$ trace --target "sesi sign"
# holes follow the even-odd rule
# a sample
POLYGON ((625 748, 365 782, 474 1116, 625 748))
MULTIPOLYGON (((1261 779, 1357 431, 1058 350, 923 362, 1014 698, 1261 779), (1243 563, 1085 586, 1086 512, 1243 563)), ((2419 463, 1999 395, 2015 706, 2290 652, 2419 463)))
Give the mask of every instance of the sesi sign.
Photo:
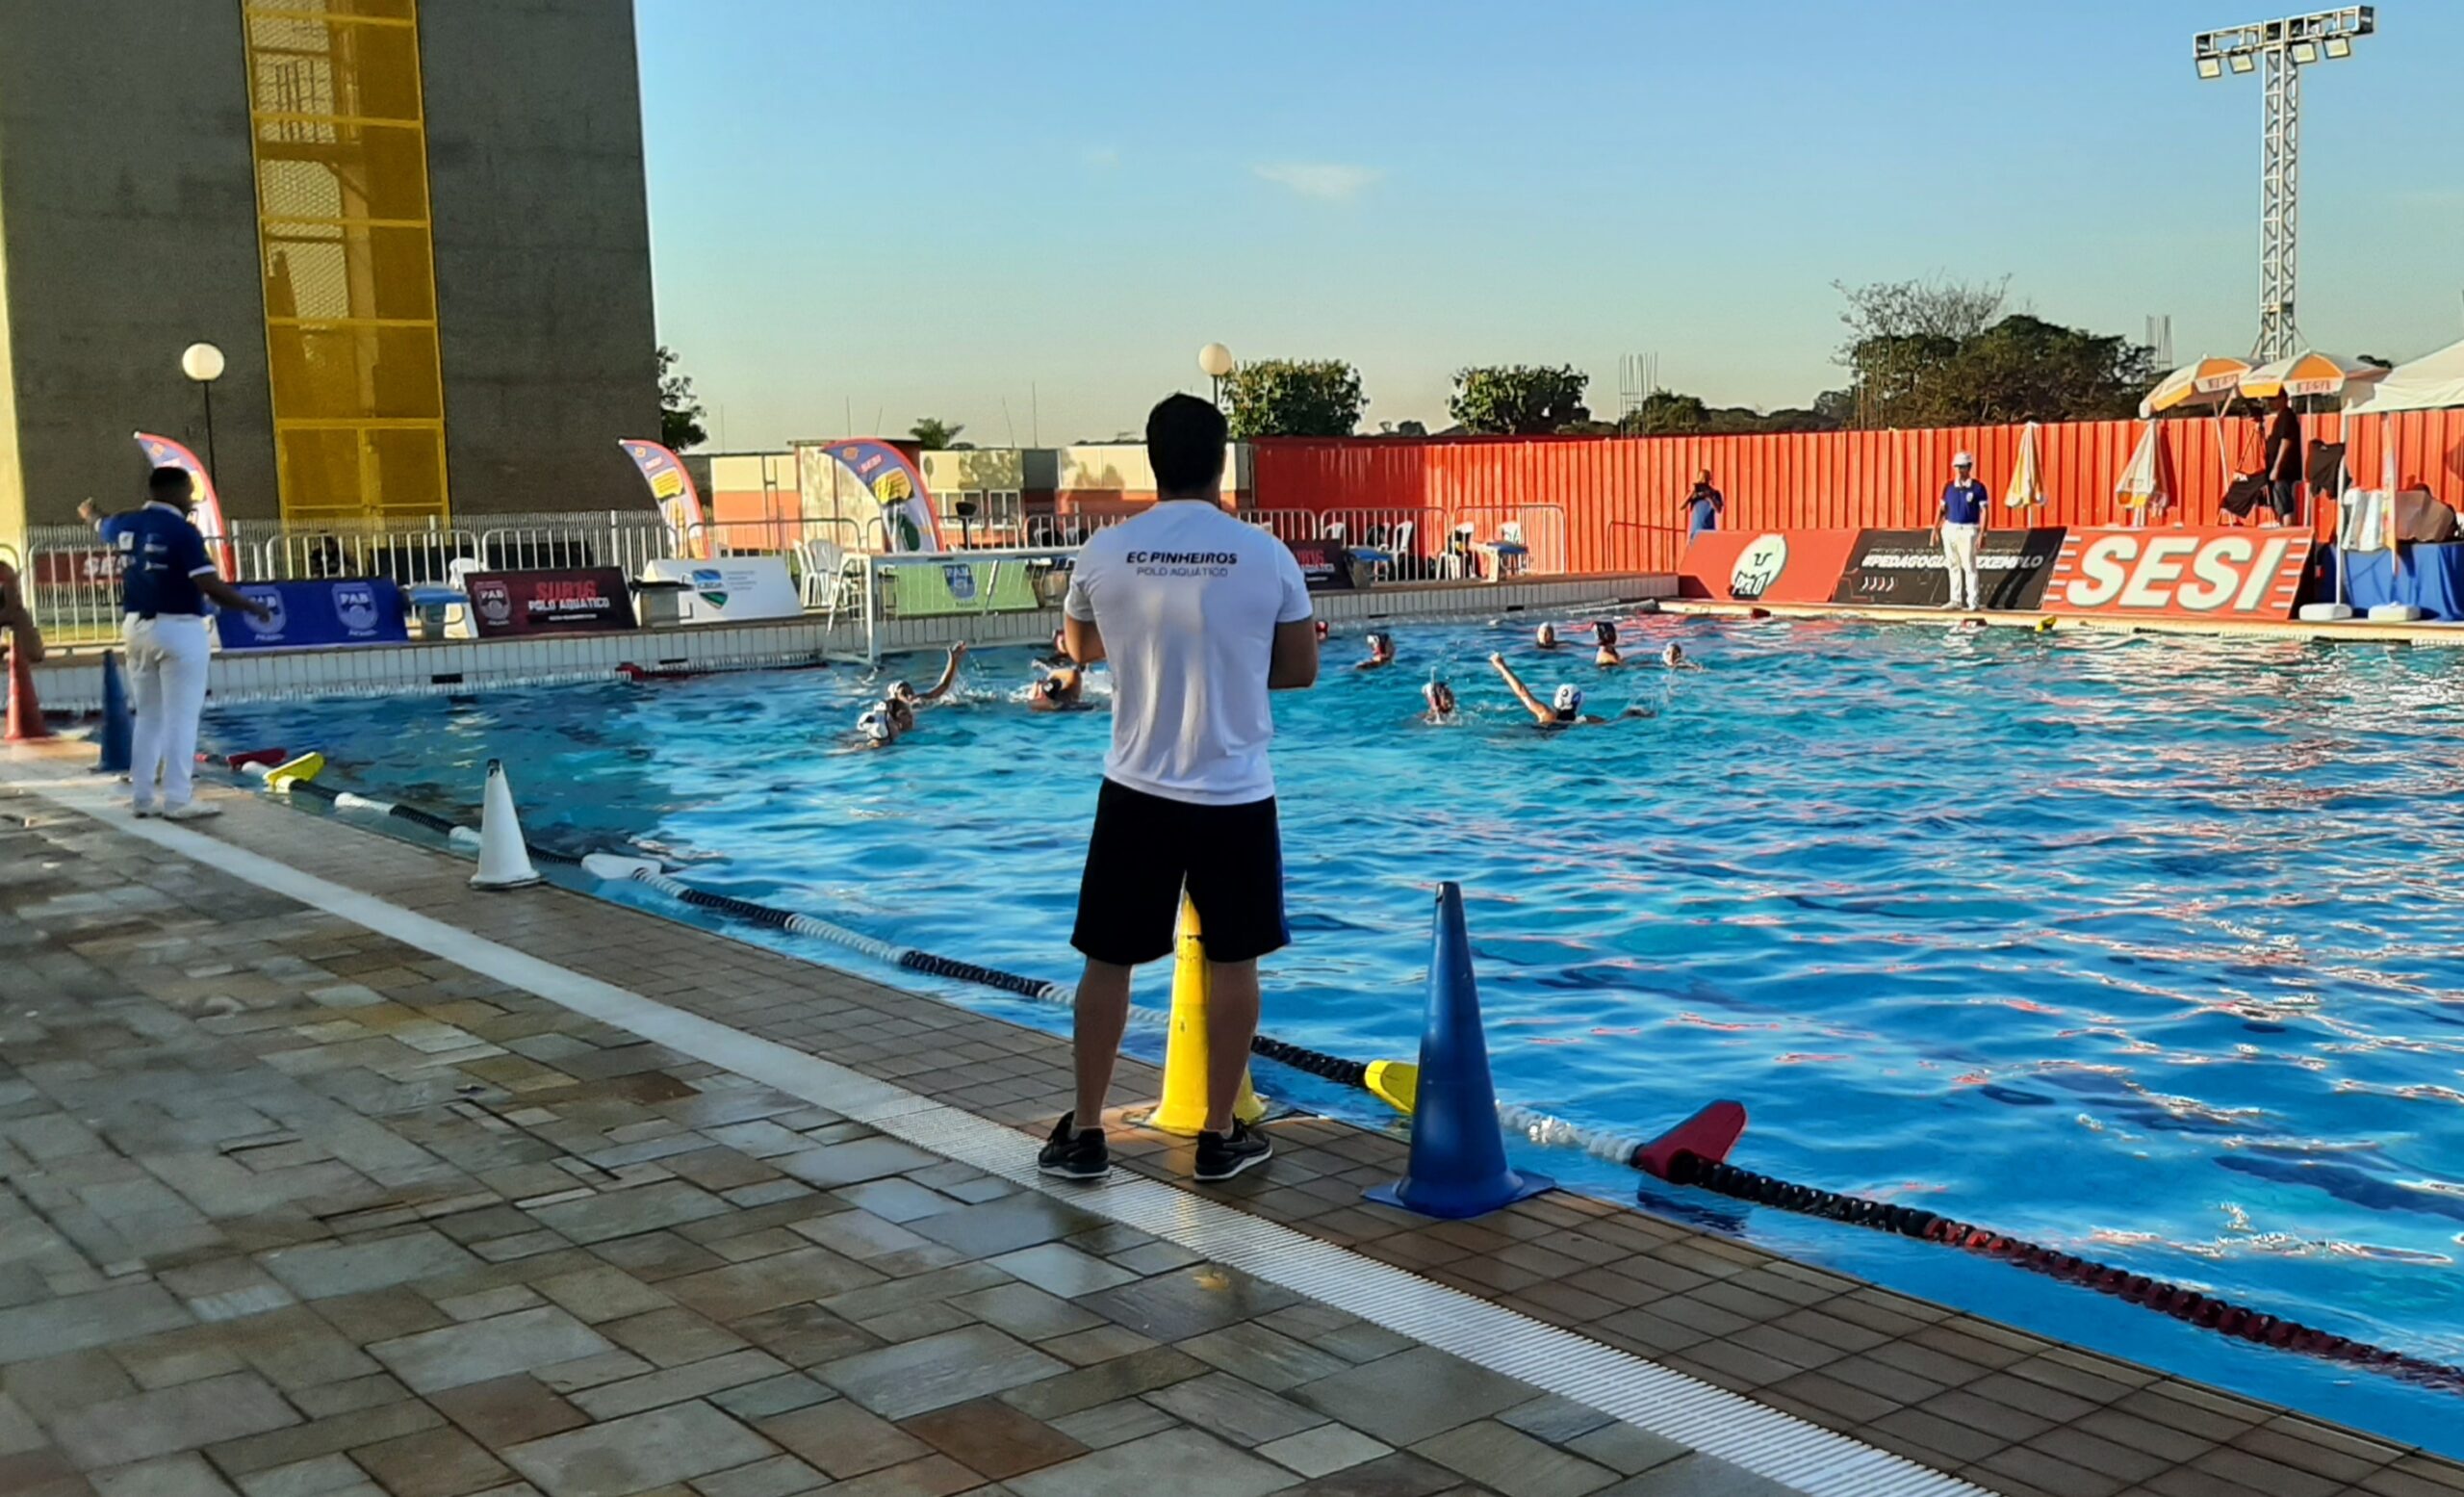
POLYGON ((2137 615, 2202 619, 2285 619, 2292 618, 2315 538, 2310 533, 2286 529, 2072 529, 2065 538, 2044 601, 2052 610, 2101 615, 2137 615))

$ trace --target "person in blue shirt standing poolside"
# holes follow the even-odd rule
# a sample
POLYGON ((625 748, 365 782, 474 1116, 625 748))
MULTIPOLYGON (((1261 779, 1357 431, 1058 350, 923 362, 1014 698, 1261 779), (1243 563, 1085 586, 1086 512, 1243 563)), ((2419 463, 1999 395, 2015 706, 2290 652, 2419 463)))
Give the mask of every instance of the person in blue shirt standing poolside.
POLYGON ((201 536, 188 516, 194 488, 187 470, 161 466, 149 475, 147 504, 129 513, 102 516, 90 499, 78 510, 115 550, 120 563, 123 632, 132 719, 132 801, 136 815, 189 819, 216 814, 218 808, 192 800, 192 762, 207 684, 209 654, 206 601, 269 620, 272 610, 240 593, 218 576, 201 536))
POLYGON ((1705 531, 1717 529, 1725 505, 1724 496, 1713 486, 1711 471, 1706 469, 1699 472, 1693 487, 1683 501, 1688 519, 1687 542, 1705 531))
POLYGON ((1973 477, 1974 458, 1964 450, 1954 456, 1955 479, 1942 491, 1938 529, 1951 596, 1940 607, 1977 609, 1982 607, 1979 584, 1979 545, 1989 504, 1987 489, 1973 477))

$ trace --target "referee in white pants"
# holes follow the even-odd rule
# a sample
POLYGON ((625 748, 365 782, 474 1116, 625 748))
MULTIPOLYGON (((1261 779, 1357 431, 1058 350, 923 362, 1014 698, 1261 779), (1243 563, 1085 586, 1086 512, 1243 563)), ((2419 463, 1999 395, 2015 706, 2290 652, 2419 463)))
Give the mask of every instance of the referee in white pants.
POLYGON ((187 470, 160 466, 149 475, 147 504, 125 514, 101 516, 88 500, 78 511, 115 550, 120 563, 123 631, 132 715, 133 805, 136 815, 189 819, 217 814, 218 808, 192 800, 192 762, 206 691, 210 652, 206 601, 268 620, 271 609, 245 597, 218 577, 189 513, 194 490, 187 470))
POLYGON ((1941 495, 1938 529, 1951 598, 1939 607, 1948 609, 1982 609, 1979 578, 1979 545, 1989 498, 1985 487, 1973 478, 1974 458, 1968 452, 1961 451, 1954 457, 1955 477, 1941 495))

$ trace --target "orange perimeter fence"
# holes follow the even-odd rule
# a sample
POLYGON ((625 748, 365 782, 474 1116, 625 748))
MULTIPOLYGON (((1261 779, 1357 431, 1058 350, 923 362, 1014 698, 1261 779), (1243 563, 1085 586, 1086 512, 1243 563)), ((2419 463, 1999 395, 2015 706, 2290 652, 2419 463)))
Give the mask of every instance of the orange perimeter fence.
MULTIPOLYGON (((1533 503, 1563 506, 1568 564, 1570 571, 1674 571, 1683 543, 1682 498, 1698 471, 1707 468, 1729 503, 1723 528, 1762 529, 1923 526, 1930 523, 1956 451, 1975 453, 1978 477, 2000 499, 2017 455, 2022 426, 1979 427, 1717 437, 1602 438, 1270 439, 1255 443, 1254 495, 1260 509, 1461 511, 1533 503)), ((2132 523, 2112 492, 2143 431, 2142 422, 2051 424, 2039 427, 2039 476, 2047 503, 2030 514, 2032 524, 2084 526, 2132 523)), ((2217 524, 2229 476, 2260 465, 2260 436, 2253 421, 2229 419, 2211 418, 2161 422, 2160 462, 2172 507, 2154 523, 2217 524)), ((2400 486, 2426 488, 2451 505, 2464 506, 2464 409, 2352 419, 2350 465, 2358 482, 2377 484, 2383 439, 2394 442, 2400 486)), ((2312 442, 2342 440, 2347 419, 2329 414, 2303 419, 2312 442)), ((2319 534, 2331 533, 2331 505, 2312 505, 2319 534)))

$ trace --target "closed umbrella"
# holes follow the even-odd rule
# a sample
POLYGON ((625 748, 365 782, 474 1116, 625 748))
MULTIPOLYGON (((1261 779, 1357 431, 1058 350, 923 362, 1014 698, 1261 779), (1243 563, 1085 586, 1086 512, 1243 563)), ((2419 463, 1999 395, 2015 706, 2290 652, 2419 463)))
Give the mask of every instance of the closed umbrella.
POLYGON ((2168 497, 2163 484, 2157 423, 2149 421, 2143 429, 2142 438, 2117 482, 2115 493, 2119 503, 2126 508, 2144 512, 2163 509, 2168 497))
POLYGON ((2028 422, 2021 432, 2018 452, 2004 497, 2006 506, 2014 508, 2025 507, 2043 503, 2045 499, 2042 489, 2038 457, 2039 423, 2028 422))

